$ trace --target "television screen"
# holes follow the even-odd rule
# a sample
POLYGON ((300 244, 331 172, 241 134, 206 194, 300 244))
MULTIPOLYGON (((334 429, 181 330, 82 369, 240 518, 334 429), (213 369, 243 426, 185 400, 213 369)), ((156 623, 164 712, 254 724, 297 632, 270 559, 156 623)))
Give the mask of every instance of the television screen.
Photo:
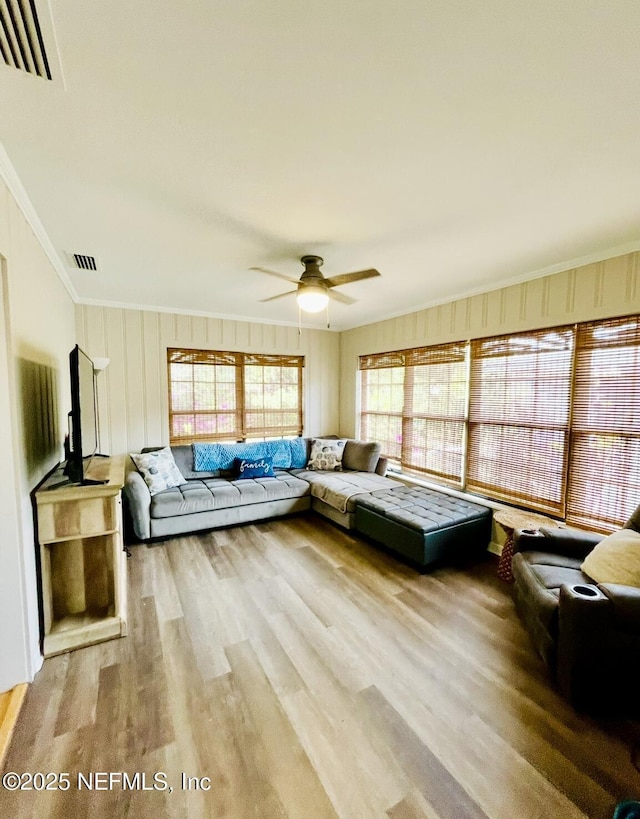
MULTIPOLYGON (((79 439, 77 447, 82 452, 82 458, 90 457, 97 451, 98 445, 94 384, 94 377, 93 362, 80 348, 76 347, 78 359, 76 370, 78 382, 77 401, 79 412, 78 435, 79 439)), ((73 387, 72 389, 72 412, 73 408, 73 387)), ((76 449, 75 439, 72 446, 76 449)), ((74 427, 74 436, 76 431, 74 427)))
POLYGON ((66 472, 71 481, 83 482, 87 465, 83 462, 94 455, 98 448, 97 412, 95 403, 94 374, 93 361, 77 344, 70 354, 71 409, 70 416, 70 441, 66 472))

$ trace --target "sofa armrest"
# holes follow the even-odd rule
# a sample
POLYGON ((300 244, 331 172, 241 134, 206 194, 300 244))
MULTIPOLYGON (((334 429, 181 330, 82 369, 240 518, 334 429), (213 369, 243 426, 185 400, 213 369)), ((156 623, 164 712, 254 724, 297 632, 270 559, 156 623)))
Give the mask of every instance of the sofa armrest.
POLYGON ((380 457, 376 465, 375 472, 377 474, 384 477, 387 473, 389 461, 386 457, 380 457))
POLYGON ((628 586, 584 584, 566 585, 560 587, 558 619, 557 678, 560 690, 576 707, 595 714, 632 716, 638 713, 640 705, 637 695, 637 681, 640 670, 640 590, 628 586))
POLYGON ((514 533, 514 553, 532 550, 552 553, 574 558, 582 559, 603 539, 604 535, 574 529, 541 527, 535 534, 528 533, 528 530, 517 529, 514 533))
POLYGON ((124 488, 128 507, 131 517, 134 531, 137 537, 143 540, 150 539, 150 512, 151 496, 148 488, 141 475, 135 471, 131 471, 127 476, 124 488))
POLYGON ((640 634, 640 588, 617 584, 598 584, 598 588, 610 602, 612 607, 611 614, 613 623, 617 626, 626 630, 640 634))

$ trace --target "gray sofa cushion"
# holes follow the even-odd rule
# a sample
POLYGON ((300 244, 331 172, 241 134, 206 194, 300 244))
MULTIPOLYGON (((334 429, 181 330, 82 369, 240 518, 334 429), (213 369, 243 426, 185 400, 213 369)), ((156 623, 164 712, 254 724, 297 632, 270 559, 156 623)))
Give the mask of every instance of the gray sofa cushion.
POLYGON ((380 444, 373 442, 367 442, 348 440, 345 446, 342 462, 342 466, 343 470, 349 470, 367 472, 371 473, 375 472, 381 449, 380 444))
POLYGON ((176 445, 171 447, 175 461, 182 474, 187 480, 194 479, 202 479, 216 477, 220 476, 220 472, 197 472, 193 470, 193 452, 192 445, 176 445))
POLYGON ((203 480, 192 480, 178 487, 161 492, 152 498, 150 513, 152 518, 166 518, 272 501, 302 497, 309 494, 309 484, 285 471, 278 471, 273 478, 230 480, 222 478, 210 478, 203 480))
POLYGON ((311 485, 311 493, 313 497, 317 498, 340 512, 353 512, 355 508, 355 498, 369 492, 400 486, 399 482, 373 473, 359 472, 333 472, 306 470, 296 470, 295 475, 311 485))
POLYGON ((515 553, 512 562, 512 569, 518 587, 527 588, 529 597, 528 606, 531 610, 525 619, 529 623, 534 615, 543 627, 555 638, 557 631, 558 602, 561 585, 588 584, 592 582, 580 569, 581 560, 548 553, 533 552, 515 553))

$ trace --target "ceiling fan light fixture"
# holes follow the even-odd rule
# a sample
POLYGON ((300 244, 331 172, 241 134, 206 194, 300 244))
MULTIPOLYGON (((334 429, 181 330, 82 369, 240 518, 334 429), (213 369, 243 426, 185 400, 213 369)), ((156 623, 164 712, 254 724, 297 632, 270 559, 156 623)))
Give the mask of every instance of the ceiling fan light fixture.
POLYGON ((297 302, 301 310, 311 313, 316 313, 322 311, 327 305, 329 300, 329 296, 325 288, 315 285, 308 285, 299 289, 296 295, 297 302))
POLYGON ((260 301, 269 302, 295 294, 300 312, 317 313, 327 308, 331 299, 343 304, 353 304, 356 300, 334 289, 340 286, 380 276, 379 272, 373 268, 347 273, 339 274, 326 278, 320 270, 324 260, 320 257, 313 255, 304 255, 300 260, 305 270, 298 281, 289 276, 264 267, 252 267, 251 269, 285 280, 297 285, 297 289, 275 295, 260 301))

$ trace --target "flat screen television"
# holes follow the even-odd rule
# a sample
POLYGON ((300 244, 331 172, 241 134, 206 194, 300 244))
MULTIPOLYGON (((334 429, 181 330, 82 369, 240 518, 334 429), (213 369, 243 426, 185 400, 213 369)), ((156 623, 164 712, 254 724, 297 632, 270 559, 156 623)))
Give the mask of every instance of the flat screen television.
POLYGON ((98 453, 98 424, 93 361, 77 344, 69 355, 71 398, 71 410, 69 414, 69 432, 64 473, 71 483, 101 483, 103 482, 86 479, 87 470, 92 458, 98 453))

